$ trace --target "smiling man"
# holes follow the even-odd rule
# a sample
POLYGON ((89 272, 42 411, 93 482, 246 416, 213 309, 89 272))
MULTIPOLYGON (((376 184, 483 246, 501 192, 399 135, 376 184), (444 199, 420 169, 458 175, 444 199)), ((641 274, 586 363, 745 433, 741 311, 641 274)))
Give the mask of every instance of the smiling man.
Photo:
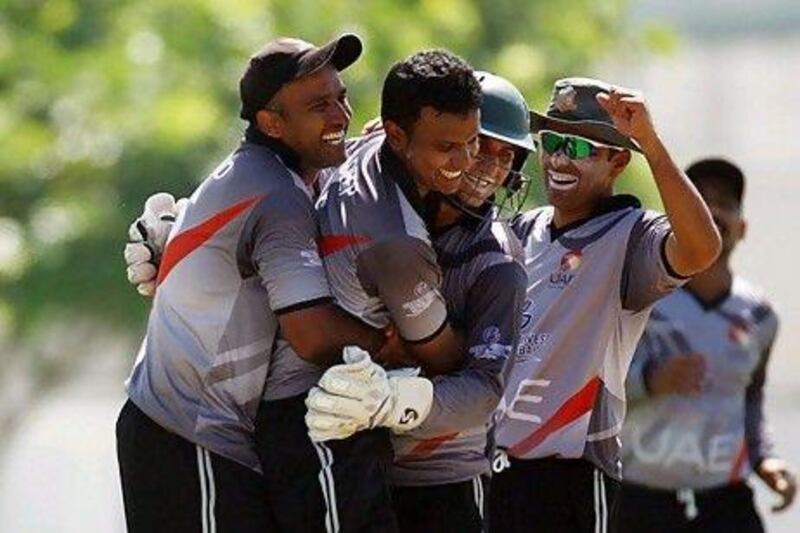
MULTIPOLYGON (((409 431, 400 426, 392 440, 395 456, 392 470, 393 502, 401 532, 448 531, 479 533, 484 530, 484 488, 488 480, 489 464, 486 454, 488 422, 503 390, 504 367, 516 350, 521 306, 528 280, 521 264, 521 249, 508 224, 500 219, 500 209, 494 198, 501 187, 503 198, 524 193, 528 180, 522 173, 525 161, 535 147, 529 129, 529 110, 521 93, 507 80, 483 71, 476 74, 482 90, 480 150, 471 167, 465 171, 457 197, 447 196, 429 223, 436 256, 443 273, 442 293, 446 299, 449 318, 461 328, 465 341, 463 363, 450 372, 432 377, 433 399, 429 413, 420 412, 419 427, 409 431)), ((336 439, 370 426, 377 417, 368 407, 377 408, 376 391, 386 391, 386 373, 375 365, 361 360, 350 364, 331 367, 309 397, 314 399, 307 419, 317 439, 336 439), (326 420, 334 421, 329 431, 317 429, 326 420)), ((504 207, 510 202, 498 201, 504 207)))
POLYGON ((606 531, 620 475, 618 436, 624 414, 624 380, 630 360, 654 302, 710 264, 719 253, 720 240, 709 212, 695 188, 674 163, 655 130, 641 94, 587 78, 570 78, 557 81, 547 114, 532 113, 531 129, 539 138, 539 155, 547 197, 551 205, 523 214, 514 225, 523 245, 528 276, 528 288, 519 347, 496 417, 495 440, 498 447, 490 496, 490 528, 500 532, 543 531, 606 531), (668 216, 643 210, 635 197, 613 195, 613 183, 630 161, 632 149, 645 155, 668 216))
MULTIPOLYGON (((144 292, 156 292, 146 334, 126 388, 129 397, 117 422, 118 453, 128 529, 133 532, 179 531, 298 531, 323 530, 335 512, 336 502, 329 499, 328 484, 342 476, 350 485, 339 487, 342 499, 371 499, 370 512, 342 516, 337 524, 350 531, 377 520, 391 523, 391 509, 376 455, 363 452, 366 442, 343 442, 337 451, 311 446, 302 417, 281 420, 264 430, 293 437, 295 445, 258 458, 252 434, 265 383, 270 393, 309 369, 320 369, 340 359, 343 345, 356 344, 377 352, 385 342, 383 332, 365 325, 334 304, 316 247, 318 230, 311 191, 320 169, 343 163, 351 111, 339 72, 358 60, 363 46, 356 35, 345 35, 322 47, 292 38, 274 39, 250 60, 240 82, 241 117, 249 122, 244 141, 196 190, 177 219, 163 257, 155 257, 141 241, 126 248, 130 279, 144 292), (306 451, 307 477, 284 468, 265 480, 260 474, 264 462, 286 464, 297 450, 306 451), (330 464, 353 445, 349 469, 330 471, 330 464), (302 508, 296 512, 281 506, 283 496, 302 508), (153 278, 159 258, 158 279, 153 278)), ((148 201, 147 216, 132 226, 131 238, 150 240, 153 227, 165 242, 172 222, 157 217, 172 206, 148 201)))
POLYGON ((796 478, 788 465, 775 454, 764 414, 764 390, 771 349, 778 331, 778 316, 760 290, 732 271, 731 254, 745 235, 746 225, 742 209, 745 186, 744 174, 735 164, 723 159, 704 159, 693 164, 685 171, 707 202, 722 236, 723 249, 716 263, 656 305, 634 357, 628 379, 628 399, 631 405, 623 430, 624 482, 620 491, 618 533, 712 532, 717 531, 760 532, 764 530, 747 477, 752 471, 783 500, 772 511, 782 511, 791 505, 796 493, 796 478))

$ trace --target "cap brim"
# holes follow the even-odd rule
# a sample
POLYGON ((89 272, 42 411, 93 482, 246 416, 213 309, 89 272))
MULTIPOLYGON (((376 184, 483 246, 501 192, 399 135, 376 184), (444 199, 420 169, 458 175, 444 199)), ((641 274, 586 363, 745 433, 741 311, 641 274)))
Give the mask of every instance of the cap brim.
POLYGON ((622 134, 611 125, 601 122, 588 120, 584 121, 569 121, 550 117, 531 111, 530 118, 530 131, 535 134, 542 130, 552 130, 562 133, 578 135, 611 146, 635 151, 641 153, 641 148, 631 139, 622 134))
POLYGON ((363 45, 361 40, 356 34, 344 34, 337 39, 328 43, 322 47, 309 52, 300 59, 297 72, 294 78, 297 78, 311 74, 315 72, 324 66, 330 64, 335 67, 338 71, 343 71, 355 62, 360 56, 363 49, 363 45))

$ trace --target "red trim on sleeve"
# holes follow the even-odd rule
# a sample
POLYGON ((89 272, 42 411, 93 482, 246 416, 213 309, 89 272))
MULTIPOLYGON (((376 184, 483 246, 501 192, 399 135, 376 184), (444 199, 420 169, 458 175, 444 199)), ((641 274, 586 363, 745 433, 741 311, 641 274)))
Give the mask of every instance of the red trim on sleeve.
POLYGON ((332 235, 325 235, 317 239, 317 245, 321 257, 327 256, 349 247, 369 242, 370 238, 366 236, 358 235, 343 235, 336 234, 332 235))
POLYGON ((595 376, 580 390, 562 404, 555 414, 526 438, 509 448, 511 456, 521 457, 537 446, 551 434, 574 421, 592 409, 597 394, 602 383, 599 377, 595 376))
POLYGON ((175 266, 212 237, 231 221, 265 196, 261 195, 246 199, 216 214, 199 224, 175 236, 166 246, 158 273, 157 286, 163 282, 175 266))

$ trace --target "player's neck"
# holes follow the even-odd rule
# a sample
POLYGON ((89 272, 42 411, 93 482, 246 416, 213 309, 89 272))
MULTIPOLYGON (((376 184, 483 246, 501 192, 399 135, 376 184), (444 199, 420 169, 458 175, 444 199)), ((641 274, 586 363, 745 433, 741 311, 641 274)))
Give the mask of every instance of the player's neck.
POLYGON ((709 302, 717 300, 720 296, 730 291, 733 281, 733 275, 728 260, 720 259, 708 269, 696 275, 687 283, 687 287, 694 293, 704 301, 709 302))
POLYGON ((610 188, 599 193, 595 193, 589 196, 583 198, 583 201, 574 206, 560 206, 553 204, 554 209, 553 224, 554 228, 560 228, 587 220, 591 218, 599 212, 604 205, 613 195, 613 189, 610 188))
POLYGON ((320 173, 320 168, 308 167, 304 166, 301 161, 299 168, 300 171, 299 174, 302 180, 306 185, 309 189, 314 190, 320 173))
POLYGON ((561 208, 557 206, 554 206, 553 224, 555 228, 560 228, 586 220, 589 220, 596 211, 599 204, 588 204, 571 208, 561 208))
POLYGON ((447 227, 451 226, 460 220, 463 215, 463 213, 451 205, 445 202, 443 202, 432 222, 433 231, 437 231, 447 227))

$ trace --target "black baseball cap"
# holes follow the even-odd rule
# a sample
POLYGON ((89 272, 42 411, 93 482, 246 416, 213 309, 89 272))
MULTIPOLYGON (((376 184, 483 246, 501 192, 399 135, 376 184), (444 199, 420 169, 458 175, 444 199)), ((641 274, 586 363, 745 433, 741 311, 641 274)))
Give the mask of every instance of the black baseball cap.
POLYGON ((356 34, 347 33, 321 47, 299 39, 282 37, 270 41, 257 53, 250 58, 246 69, 240 80, 241 118, 247 120, 254 120, 256 113, 265 107, 272 98, 283 86, 292 81, 315 72, 324 66, 330 64, 340 71, 344 70, 356 61, 362 53, 363 45, 361 40, 356 34))

